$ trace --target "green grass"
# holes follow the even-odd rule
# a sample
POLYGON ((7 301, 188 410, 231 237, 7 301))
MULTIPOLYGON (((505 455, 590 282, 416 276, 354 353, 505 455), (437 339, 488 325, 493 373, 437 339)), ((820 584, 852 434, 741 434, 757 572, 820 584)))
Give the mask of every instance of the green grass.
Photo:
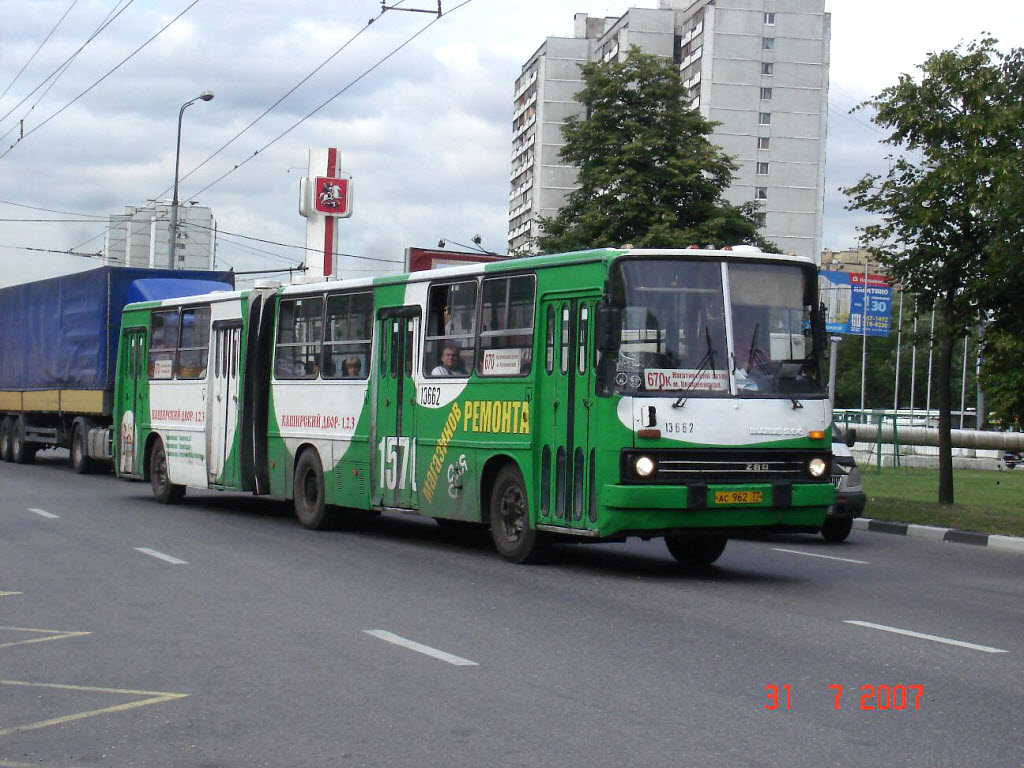
POLYGON ((938 470, 883 468, 880 474, 874 466, 861 465, 863 486, 869 500, 863 516, 869 518, 989 533, 1024 536, 1024 470, 1009 471, 954 470, 954 506, 938 504, 938 470))

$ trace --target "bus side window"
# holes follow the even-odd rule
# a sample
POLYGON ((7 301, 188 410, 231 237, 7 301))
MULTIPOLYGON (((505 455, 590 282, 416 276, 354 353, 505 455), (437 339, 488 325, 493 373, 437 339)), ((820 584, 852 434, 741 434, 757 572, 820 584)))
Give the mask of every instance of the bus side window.
POLYGON ((177 374, 179 379, 200 379, 206 377, 209 344, 211 311, 209 306, 183 309, 181 313, 180 336, 177 354, 177 374))
POLYGON ((176 352, 179 322, 179 313, 177 309, 152 312, 151 320, 151 338, 148 368, 148 378, 154 380, 169 380, 174 378, 174 361, 176 352))
POLYGON ((371 321, 373 314, 373 294, 362 293, 328 296, 325 330, 323 377, 334 379, 364 379, 368 378, 371 347, 371 321))
POLYGON ((482 300, 484 323, 480 335, 481 352, 478 362, 478 373, 482 376, 515 376, 527 374, 531 371, 534 331, 535 278, 531 275, 517 275, 506 277, 484 278, 482 288, 482 300))
POLYGON ((278 327, 275 354, 274 374, 277 379, 312 379, 317 377, 320 367, 324 301, 321 296, 289 300, 283 300, 279 303, 278 314, 278 327))
POLYGON ((429 290, 422 360, 423 374, 427 376, 468 376, 474 365, 476 350, 477 284, 475 279, 453 283, 441 283, 432 285, 429 290), (446 348, 455 350, 458 356, 453 365, 444 366, 442 357, 446 348))

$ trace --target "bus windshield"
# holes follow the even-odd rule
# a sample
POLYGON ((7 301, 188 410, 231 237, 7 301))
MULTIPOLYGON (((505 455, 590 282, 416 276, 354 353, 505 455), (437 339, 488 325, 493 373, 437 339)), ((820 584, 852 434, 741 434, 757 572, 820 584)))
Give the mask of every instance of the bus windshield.
POLYGON ((612 279, 612 301, 621 311, 621 333, 618 351, 607 354, 601 365, 601 391, 627 393, 674 392, 689 396, 722 397, 735 390, 737 396, 788 396, 821 392, 817 357, 812 342, 813 281, 800 265, 757 263, 723 263, 719 261, 671 259, 625 259, 614 267, 612 279), (727 309, 725 283, 727 278, 731 305, 727 309))

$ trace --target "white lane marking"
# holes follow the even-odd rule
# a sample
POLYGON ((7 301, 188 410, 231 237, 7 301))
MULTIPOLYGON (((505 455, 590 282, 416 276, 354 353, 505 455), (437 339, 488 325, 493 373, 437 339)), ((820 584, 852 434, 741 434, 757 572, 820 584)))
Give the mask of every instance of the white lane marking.
POLYGON ((135 551, 154 557, 172 564, 189 564, 185 561, 149 548, 137 547, 135 551))
POLYGON ((45 518, 52 519, 59 519, 59 515, 54 514, 44 510, 36 508, 29 508, 28 511, 45 518))
POLYGON ((367 634, 378 638, 390 643, 421 653, 457 666, 479 666, 476 662, 462 658, 399 636, 385 630, 362 630, 367 634))
POLYGON ((832 556, 780 548, 772 548, 773 550, 781 552, 826 559, 859 564, 870 564, 869 562, 855 559, 832 556))
POLYGON ((852 620, 844 620, 844 623, 865 627, 932 641, 989 653, 1007 653, 1007 650, 990 647, 938 636, 867 622, 852 620))

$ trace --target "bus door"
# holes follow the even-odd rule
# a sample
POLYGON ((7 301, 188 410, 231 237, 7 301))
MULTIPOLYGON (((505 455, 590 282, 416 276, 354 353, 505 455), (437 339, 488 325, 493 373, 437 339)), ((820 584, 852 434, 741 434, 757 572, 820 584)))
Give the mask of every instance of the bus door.
POLYGON ((542 304, 546 344, 544 366, 541 375, 541 414, 552 413, 552 427, 541 447, 541 495, 538 520, 543 523, 559 526, 584 528, 596 519, 594 460, 595 434, 592 419, 594 401, 593 326, 598 296, 581 296, 563 299, 545 300, 542 304))
POLYGON ((413 377, 415 362, 419 357, 420 307, 405 306, 381 309, 378 313, 378 336, 380 340, 374 409, 375 417, 373 481, 375 485, 373 496, 374 504, 379 506, 414 509, 418 507, 415 458, 415 441, 416 389, 413 377))
POLYGON ((117 425, 118 472, 123 475, 141 475, 143 471, 138 447, 139 427, 142 422, 148 424, 148 385, 146 339, 148 330, 144 328, 131 328, 124 331, 122 335, 122 350, 120 358, 125 364, 121 372, 121 423, 117 425))
POLYGON ((230 454, 235 437, 239 410, 239 371, 241 332, 241 321, 214 322, 209 363, 210 375, 210 390, 207 402, 206 427, 208 484, 232 487, 238 487, 238 456, 230 463, 226 460, 230 454))

